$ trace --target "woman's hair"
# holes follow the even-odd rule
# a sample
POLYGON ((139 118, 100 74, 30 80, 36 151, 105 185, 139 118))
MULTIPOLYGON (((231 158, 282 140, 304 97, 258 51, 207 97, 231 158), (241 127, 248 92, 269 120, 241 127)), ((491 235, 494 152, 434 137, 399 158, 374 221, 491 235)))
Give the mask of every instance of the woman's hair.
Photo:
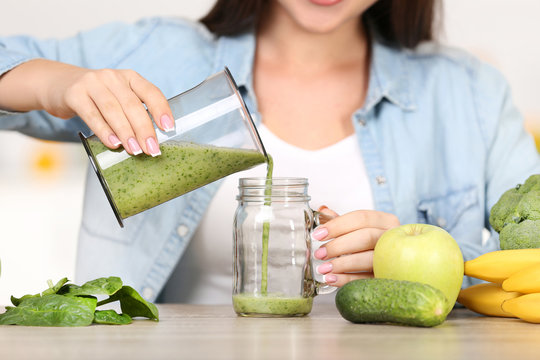
MULTIPOLYGON (((389 45, 397 47, 413 48, 423 41, 434 39, 435 23, 438 19, 438 13, 441 9, 438 0, 379 0, 363 14, 364 20, 380 39, 389 45)), ((218 0, 210 12, 200 20, 210 31, 217 35, 236 35, 250 30, 259 25, 267 6, 271 0, 218 0)))

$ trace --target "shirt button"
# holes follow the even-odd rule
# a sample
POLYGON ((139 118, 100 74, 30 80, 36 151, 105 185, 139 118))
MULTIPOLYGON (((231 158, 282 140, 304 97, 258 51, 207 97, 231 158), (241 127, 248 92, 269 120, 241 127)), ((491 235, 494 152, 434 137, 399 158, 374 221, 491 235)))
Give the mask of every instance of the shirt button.
POLYGON ((376 179, 376 181, 378 185, 382 185, 386 184, 387 181, 385 177, 383 176, 377 176, 376 179))
POLYGON ((441 217, 438 217, 436 221, 438 226, 443 228, 445 227, 447 223, 445 219, 441 217))
POLYGON ((366 124, 366 120, 361 118, 358 120, 358 121, 361 126, 365 126, 366 124))
POLYGON ((182 237, 186 236, 189 231, 189 229, 186 225, 183 224, 179 226, 178 225, 177 232, 180 237, 182 237))
POLYGON ((147 300, 152 298, 154 294, 154 290, 149 287, 144 287, 142 291, 142 296, 147 300))

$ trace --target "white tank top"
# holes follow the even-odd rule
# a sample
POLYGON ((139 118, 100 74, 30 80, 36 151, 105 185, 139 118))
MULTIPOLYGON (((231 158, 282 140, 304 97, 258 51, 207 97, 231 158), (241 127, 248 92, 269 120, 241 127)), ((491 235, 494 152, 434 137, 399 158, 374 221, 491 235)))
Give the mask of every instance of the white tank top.
MULTIPOLYGON (((160 300, 166 302, 172 302, 206 304, 232 304, 232 280, 233 232, 232 227, 234 214, 237 206, 238 180, 242 177, 266 177, 266 165, 260 165, 255 168, 231 175, 224 179, 223 183, 212 200, 198 228, 166 286, 160 300)), ((310 206, 315 210, 324 204, 341 215, 354 210, 374 208, 372 194, 359 145, 356 135, 352 135, 328 147, 314 151, 306 150, 290 145, 270 132, 264 125, 259 125, 258 130, 267 151, 274 159, 274 177, 307 177, 309 182, 308 192, 311 197, 310 206)), ((333 295, 317 296, 315 302, 333 302, 333 295)))

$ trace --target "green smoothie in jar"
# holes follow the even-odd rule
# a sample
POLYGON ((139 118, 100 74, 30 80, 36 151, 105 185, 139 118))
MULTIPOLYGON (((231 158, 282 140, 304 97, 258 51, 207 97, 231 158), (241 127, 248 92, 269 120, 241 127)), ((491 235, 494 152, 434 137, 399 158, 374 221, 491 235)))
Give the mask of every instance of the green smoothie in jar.
POLYGON ((269 294, 262 296, 260 296, 244 293, 242 294, 233 295, 233 305, 235 312, 241 315, 246 316, 254 315, 261 316, 267 315, 275 317, 276 315, 285 317, 292 316, 303 316, 309 313, 312 309, 313 297, 287 297, 286 295, 274 294, 269 294))

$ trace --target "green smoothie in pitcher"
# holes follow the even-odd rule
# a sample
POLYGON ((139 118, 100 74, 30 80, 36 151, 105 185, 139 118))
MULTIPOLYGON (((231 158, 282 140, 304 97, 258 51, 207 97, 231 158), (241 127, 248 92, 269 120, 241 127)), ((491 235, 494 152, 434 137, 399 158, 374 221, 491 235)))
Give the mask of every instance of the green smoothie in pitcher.
MULTIPOLYGON (((162 155, 154 158, 144 154, 129 157, 111 166, 100 170, 122 218, 126 218, 205 185, 236 172, 250 168, 258 164, 266 162, 266 157, 258 151, 198 144, 190 142, 179 142, 169 141, 160 145, 162 155)), ((109 151, 100 141, 94 140, 87 141, 94 155, 109 151)))

